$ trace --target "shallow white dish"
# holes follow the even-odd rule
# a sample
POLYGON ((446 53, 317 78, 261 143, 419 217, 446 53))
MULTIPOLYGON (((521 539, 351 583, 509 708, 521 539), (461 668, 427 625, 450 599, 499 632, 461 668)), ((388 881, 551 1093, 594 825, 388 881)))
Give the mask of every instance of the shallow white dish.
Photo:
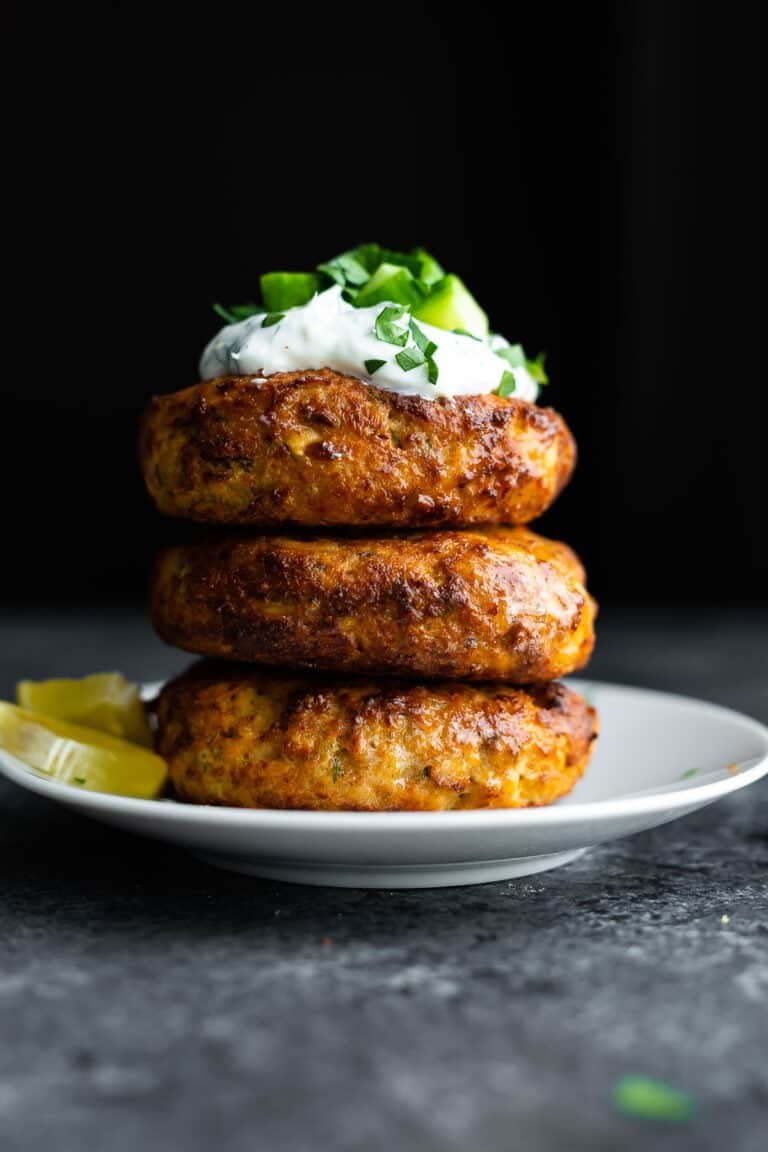
POLYGON ((409 888, 469 884, 520 877, 566 864, 593 845, 669 822, 751 783, 768 773, 768 729, 753 719, 715 705, 675 695, 603 683, 568 681, 575 689, 585 692, 600 713, 601 733, 592 764, 570 796, 547 808, 436 813, 321 813, 192 806, 176 802, 137 800, 85 791, 49 780, 0 750, 0 773, 19 785, 104 823, 181 846, 216 866, 273 879, 319 885, 371 888, 409 888))

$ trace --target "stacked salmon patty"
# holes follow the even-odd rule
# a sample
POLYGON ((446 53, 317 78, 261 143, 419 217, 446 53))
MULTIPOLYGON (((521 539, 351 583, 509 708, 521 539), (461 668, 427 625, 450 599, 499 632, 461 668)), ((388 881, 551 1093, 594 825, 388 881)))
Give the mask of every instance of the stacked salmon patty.
POLYGON ((158 744, 179 797, 195 802, 272 808, 406 810, 526 806, 551 802, 569 791, 586 767, 597 728, 595 713, 581 696, 553 681, 584 666, 593 648, 595 605, 585 588, 583 567, 570 549, 522 527, 545 510, 570 477, 576 459, 572 437, 559 414, 519 399, 479 394, 429 400, 377 388, 370 383, 324 369, 270 375, 222 377, 152 401, 142 422, 141 457, 147 488, 161 512, 210 526, 209 538, 168 549, 158 559, 151 589, 154 626, 166 641, 209 659, 163 689, 158 702, 158 744))

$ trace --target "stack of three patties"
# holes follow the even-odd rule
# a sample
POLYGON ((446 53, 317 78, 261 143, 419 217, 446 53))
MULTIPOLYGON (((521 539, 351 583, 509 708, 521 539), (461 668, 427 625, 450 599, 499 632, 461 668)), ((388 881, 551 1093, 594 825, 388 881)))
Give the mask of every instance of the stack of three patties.
POLYGON ((166 550, 158 559, 151 592, 154 627, 167 642, 209 658, 163 690, 158 703, 158 744, 179 797, 194 802, 282 808, 385 810, 513 807, 550 803, 570 790, 587 765, 597 718, 584 699, 555 680, 585 665, 593 647, 595 604, 585 589, 583 568, 571 550, 520 527, 542 513, 566 483, 576 462, 573 440, 560 415, 523 400, 486 394, 429 400, 376 388, 371 383, 324 369, 262 376, 226 376, 152 401, 143 422, 141 452, 147 488, 161 512, 210 526, 208 538, 166 550))

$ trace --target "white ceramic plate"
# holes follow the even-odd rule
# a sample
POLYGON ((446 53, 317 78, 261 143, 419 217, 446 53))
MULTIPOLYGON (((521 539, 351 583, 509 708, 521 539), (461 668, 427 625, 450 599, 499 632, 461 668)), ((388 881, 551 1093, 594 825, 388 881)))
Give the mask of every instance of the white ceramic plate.
POLYGON ((436 813, 321 813, 192 806, 172 801, 135 800, 83 790, 53 782, 0 750, 0 772, 19 785, 104 823, 181 846, 217 866, 262 877, 310 884, 370 888, 409 888, 468 884, 520 877, 568 863, 590 846, 671 821, 752 783, 768 772, 768 730, 757 721, 709 703, 663 693, 603 683, 569 681, 575 689, 586 693, 600 712, 601 732, 592 764, 570 796, 547 808, 436 813))

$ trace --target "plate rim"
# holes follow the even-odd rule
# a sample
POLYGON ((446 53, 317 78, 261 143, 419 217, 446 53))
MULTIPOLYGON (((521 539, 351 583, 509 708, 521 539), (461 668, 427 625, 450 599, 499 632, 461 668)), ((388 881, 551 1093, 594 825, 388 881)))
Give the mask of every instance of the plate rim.
MULTIPOLYGON (((691 711, 706 710, 739 722, 762 742, 763 748, 759 759, 747 769, 708 783, 690 783, 681 788, 571 804, 524 808, 508 808, 426 811, 366 812, 325 810, 248 808, 189 804, 174 801, 125 797, 114 794, 77 789, 39 774, 0 748, 0 775, 28 791, 94 814, 105 811, 161 821, 170 818, 189 825, 213 823, 223 826, 260 826, 281 827, 295 831, 369 829, 469 829, 495 826, 525 829, 574 824, 587 820, 606 821, 621 817, 638 816, 696 808, 748 786, 768 774, 768 727, 755 718, 731 708, 693 696, 616 682, 569 677, 567 683, 578 692, 607 691, 673 702, 691 711)), ((153 681, 152 688, 163 681, 153 681)))

